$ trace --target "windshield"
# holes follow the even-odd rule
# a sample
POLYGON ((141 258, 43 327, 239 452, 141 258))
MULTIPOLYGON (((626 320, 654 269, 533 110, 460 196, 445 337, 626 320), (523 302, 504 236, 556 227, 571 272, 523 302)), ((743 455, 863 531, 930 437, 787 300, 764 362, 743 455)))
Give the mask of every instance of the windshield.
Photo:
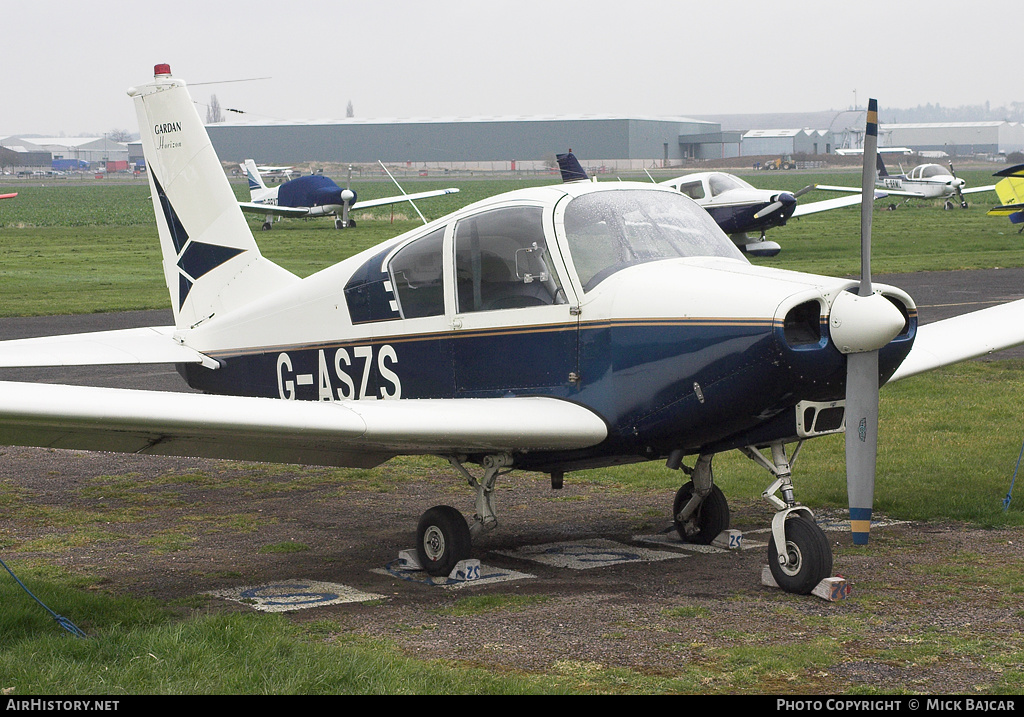
POLYGON ((574 198, 567 207, 564 216, 564 228, 574 264, 585 291, 589 291, 610 275, 627 267, 653 261, 688 257, 713 256, 744 259, 741 253, 705 210, 680 194, 651 190, 633 189, 595 192, 574 198))
POLYGON ((732 175, 724 174, 712 174, 709 179, 710 193, 714 196, 735 189, 747 189, 752 188, 752 185, 732 175))
POLYGON ((923 165, 920 169, 920 176, 923 178, 928 178, 949 176, 949 172, 939 165, 930 164, 928 165, 923 165))

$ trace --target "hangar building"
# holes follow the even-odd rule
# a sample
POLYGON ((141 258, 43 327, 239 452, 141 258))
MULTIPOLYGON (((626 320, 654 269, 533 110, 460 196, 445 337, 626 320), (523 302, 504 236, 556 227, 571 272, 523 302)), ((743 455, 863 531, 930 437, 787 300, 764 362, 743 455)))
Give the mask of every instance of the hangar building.
POLYGON ((599 162, 615 168, 634 168, 676 162, 686 159, 712 159, 739 155, 739 133, 723 133, 719 123, 682 118, 637 118, 582 116, 578 117, 528 117, 506 118, 366 120, 354 118, 316 122, 217 123, 206 126, 214 147, 223 161, 240 161, 251 157, 261 164, 284 164, 308 161, 362 163, 397 162, 485 169, 544 169, 555 154, 571 150, 588 164, 599 162))
POLYGON ((998 121, 974 122, 921 123, 899 124, 880 124, 879 131, 885 138, 885 144, 889 146, 906 146, 916 151, 943 152, 950 156, 968 156, 982 154, 1006 154, 1024 151, 1024 125, 1016 122, 998 121))

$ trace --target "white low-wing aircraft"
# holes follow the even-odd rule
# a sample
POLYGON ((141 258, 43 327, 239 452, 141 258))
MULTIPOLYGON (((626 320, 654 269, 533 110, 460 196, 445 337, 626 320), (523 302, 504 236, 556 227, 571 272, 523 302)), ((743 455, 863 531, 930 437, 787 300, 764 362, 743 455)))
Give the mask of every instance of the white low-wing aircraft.
MULTIPOLYGON (((969 208, 964 195, 995 190, 995 185, 967 188, 965 180, 956 176, 951 160, 949 164, 949 170, 938 164, 928 163, 915 166, 909 174, 889 175, 881 156, 877 155, 877 175, 875 179, 876 186, 882 189, 888 195, 906 197, 905 203, 911 199, 945 199, 944 208, 948 210, 955 207, 954 198, 961 208, 969 208)), ((830 191, 861 192, 860 188, 828 185, 819 185, 819 189, 830 191)), ((894 210, 895 205, 889 207, 894 210)))
POLYGON ((330 178, 320 175, 311 175, 294 179, 278 186, 268 187, 254 161, 248 158, 243 165, 246 169, 251 201, 239 203, 243 211, 265 215, 262 230, 271 230, 274 217, 291 217, 295 218, 329 216, 335 216, 335 227, 339 229, 353 227, 356 223, 349 217, 350 211, 414 201, 459 192, 458 187, 407 194, 380 198, 360 201, 354 191, 349 188, 342 189, 330 178))
POLYGON ((795 501, 787 445, 849 426, 847 462, 855 543, 866 542, 872 506, 878 383, 1024 341, 1024 301, 976 313, 970 318, 919 326, 914 301, 898 288, 871 284, 867 262, 858 281, 752 266, 700 206, 671 188, 644 183, 571 183, 515 191, 478 202, 302 279, 262 257, 183 82, 157 64, 154 82, 129 90, 137 108, 174 319, 172 326, 0 342, 0 366, 171 362, 200 394, 0 382, 0 444, 368 467, 400 454, 442 455, 477 491, 473 526, 452 506, 426 510, 417 527, 416 549, 422 566, 433 575, 447 574, 470 554, 472 535, 496 525, 492 496, 497 477, 513 468, 549 473, 555 489, 568 471, 658 459, 692 476, 676 493, 672 518, 682 539, 707 544, 729 525, 729 504, 713 480, 712 459, 718 452, 739 449, 768 468, 773 480, 764 495, 776 508, 767 558, 780 587, 804 595, 832 572, 831 548, 808 508, 795 501))
MULTIPOLYGON (((737 176, 723 172, 703 172, 691 174, 665 181, 661 183, 689 196, 712 215, 716 222, 744 252, 756 256, 775 256, 780 250, 778 243, 764 239, 768 229, 785 225, 789 219, 861 203, 861 194, 801 204, 798 199, 804 194, 815 189, 825 189, 817 185, 809 185, 795 192, 759 189, 737 176)), ((883 192, 875 192, 874 199, 885 197, 883 192)))
MULTIPOLYGON (((766 240, 766 230, 782 226, 791 218, 859 204, 862 196, 849 196, 803 204, 798 203, 798 197, 819 187, 811 184, 795 192, 761 189, 756 188, 741 178, 725 172, 713 171, 689 174, 659 183, 688 196, 709 213, 718 225, 744 253, 754 256, 769 257, 777 255, 782 249, 777 242, 766 240)), ((590 181, 588 174, 571 151, 556 155, 563 181, 590 181)), ((883 192, 875 192, 874 199, 886 196, 883 192)))

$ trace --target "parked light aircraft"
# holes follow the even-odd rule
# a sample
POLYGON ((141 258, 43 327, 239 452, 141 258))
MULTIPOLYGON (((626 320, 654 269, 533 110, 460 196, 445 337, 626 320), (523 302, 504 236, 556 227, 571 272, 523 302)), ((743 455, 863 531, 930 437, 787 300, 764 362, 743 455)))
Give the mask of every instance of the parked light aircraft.
MULTIPOLYGON (((1024 163, 996 172, 994 176, 1003 177, 995 186, 995 190, 1000 201, 1001 205, 988 211, 987 214, 997 216, 1008 216, 1011 223, 1024 225, 1024 163)), ((1022 226, 1018 233, 1024 232, 1024 226, 1022 226)))
MULTIPOLYGON (((301 174, 293 168, 295 167, 287 166, 255 165, 256 174, 264 180, 273 179, 279 179, 290 180, 301 174)), ((243 173, 249 176, 250 172, 250 168, 245 162, 239 165, 243 173)))
POLYGON ((860 282, 752 265, 697 203, 668 187, 645 183, 570 183, 518 190, 480 201, 301 279, 261 255, 183 81, 158 64, 153 82, 133 89, 175 325, 0 342, 0 366, 173 362, 198 394, 12 382, 0 382, 0 444, 367 467, 401 454, 443 455, 477 492, 473 526, 450 505, 427 509, 417 527, 416 552, 430 574, 444 575, 470 554, 472 536, 497 524, 492 499, 497 477, 515 468, 550 473, 552 488, 560 488, 566 471, 658 459, 692 476, 677 492, 671 516, 682 539, 707 544, 729 525, 728 503, 713 478, 712 461, 717 453, 737 448, 767 468, 773 479, 764 496, 776 509, 768 552, 772 574, 784 590, 805 595, 832 572, 831 547, 807 507, 795 502, 788 445, 849 426, 847 460, 854 542, 866 543, 873 496, 878 384, 1024 341, 1024 300, 919 328, 916 305, 904 291, 870 282, 870 201, 862 204, 864 265, 860 282))
POLYGON ((349 218, 350 211, 394 204, 459 192, 458 187, 408 194, 403 191, 402 195, 359 201, 355 192, 348 188, 342 189, 331 179, 318 174, 300 177, 272 188, 267 186, 254 161, 249 159, 244 162, 252 201, 239 203, 243 211, 266 215, 262 230, 271 230, 273 217, 306 217, 335 216, 335 227, 341 229, 355 226, 355 221, 349 218))
MULTIPOLYGON (((948 210, 954 208, 954 196, 961 207, 966 209, 969 205, 963 195, 974 193, 992 191, 995 185, 967 188, 964 180, 956 177, 951 160, 948 171, 939 164, 924 164, 916 166, 909 174, 889 175, 881 156, 878 154, 876 163, 877 169, 876 186, 880 187, 889 195, 906 197, 905 203, 911 199, 945 199, 944 208, 948 210)), ((859 192, 859 188, 825 185, 818 188, 831 191, 859 192)), ((889 209, 897 208, 894 203, 889 209)))
MULTIPOLYGON (((777 255, 782 249, 777 242, 766 240, 766 230, 782 226, 791 218, 858 204, 862 201, 860 195, 843 197, 804 204, 798 204, 798 197, 818 187, 812 184, 795 192, 758 189, 739 177, 725 172, 714 171, 689 174, 659 183, 687 195, 709 213, 718 225, 744 253, 754 256, 769 257, 777 255)), ((579 181, 588 179, 588 175, 571 152, 557 155, 563 181, 579 181)), ((884 197, 885 193, 875 192, 875 198, 884 197)))

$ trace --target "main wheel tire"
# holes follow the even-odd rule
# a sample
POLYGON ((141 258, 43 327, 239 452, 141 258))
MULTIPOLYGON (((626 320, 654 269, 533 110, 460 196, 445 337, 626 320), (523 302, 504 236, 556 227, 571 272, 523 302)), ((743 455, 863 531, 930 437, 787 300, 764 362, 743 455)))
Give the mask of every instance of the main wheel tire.
POLYGON ((450 574, 457 563, 469 557, 471 550, 471 536, 467 522, 460 512, 449 506, 442 505, 431 508, 422 515, 417 528, 416 551, 421 566, 429 575, 442 576, 450 574))
POLYGON ((787 561, 785 565, 780 564, 774 534, 768 545, 768 562, 773 577, 778 585, 787 592, 798 594, 809 594, 820 581, 832 574, 832 552, 828 541, 824 533, 813 520, 803 514, 794 514, 785 521, 785 533, 787 561))
POLYGON ((677 517, 694 494, 694 483, 690 481, 682 486, 677 492, 673 504, 673 521, 680 538, 686 543, 708 545, 723 531, 729 528, 730 516, 727 500, 717 485, 713 485, 710 493, 706 496, 688 522, 680 522, 677 517))

